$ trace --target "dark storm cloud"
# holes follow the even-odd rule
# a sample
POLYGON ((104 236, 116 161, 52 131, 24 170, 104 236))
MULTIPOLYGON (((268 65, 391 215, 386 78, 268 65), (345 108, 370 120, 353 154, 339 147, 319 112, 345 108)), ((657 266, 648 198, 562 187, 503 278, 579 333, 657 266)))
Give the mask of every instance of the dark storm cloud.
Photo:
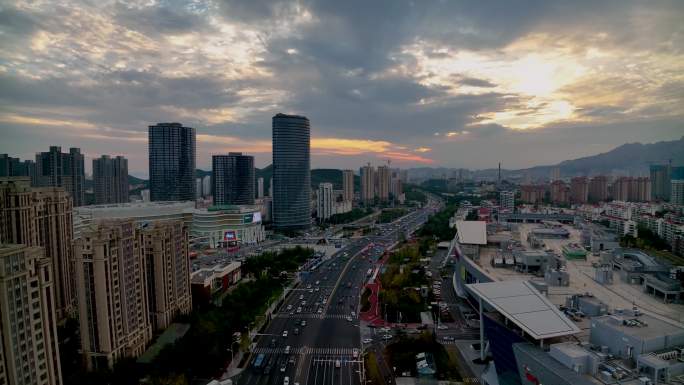
MULTIPOLYGON (((505 50, 523 38, 534 36, 539 46, 532 49, 540 54, 555 50, 584 57, 591 46, 608 50, 618 47, 629 53, 684 53, 684 3, 677 0, 646 2, 631 0, 590 1, 536 0, 509 1, 379 0, 282 0, 162 1, 154 4, 121 2, 104 5, 93 2, 27 6, 20 0, 14 5, 0 5, 0 114, 23 112, 38 117, 80 120, 98 126, 141 132, 152 122, 174 119, 201 128, 202 133, 265 140, 270 139, 270 117, 277 112, 298 112, 311 117, 314 133, 320 137, 384 140, 411 148, 434 147, 427 155, 446 165, 456 165, 463 159, 450 146, 459 147, 483 164, 487 151, 514 158, 526 144, 551 143, 556 129, 567 142, 588 143, 587 135, 553 124, 523 133, 514 132, 499 121, 491 122, 491 112, 505 112, 516 118, 545 115, 555 100, 535 100, 508 87, 501 79, 462 71, 439 73, 439 69, 425 72, 420 52, 429 60, 448 60, 463 51, 499 62, 519 59, 505 50), (456 87, 477 88, 478 94, 456 93, 456 87), (444 134, 455 133, 448 142, 444 134)), ((681 116, 682 81, 657 81, 642 75, 623 77, 624 62, 601 76, 566 85, 561 91, 577 101, 575 116, 612 122, 634 118, 681 116)), ((610 133, 621 140, 619 123, 602 126, 603 144, 610 133)), ((670 71, 673 80, 681 73, 680 66, 664 61, 657 75, 670 71)), ((674 130, 668 120, 667 129, 650 128, 654 138, 670 134, 674 130)), ((25 132, 44 141, 44 125, 25 132)), ((649 138, 630 126, 632 138, 649 138)), ((561 156, 560 150, 544 156, 561 156)), ((22 130, 13 125, 13 136, 22 130)))

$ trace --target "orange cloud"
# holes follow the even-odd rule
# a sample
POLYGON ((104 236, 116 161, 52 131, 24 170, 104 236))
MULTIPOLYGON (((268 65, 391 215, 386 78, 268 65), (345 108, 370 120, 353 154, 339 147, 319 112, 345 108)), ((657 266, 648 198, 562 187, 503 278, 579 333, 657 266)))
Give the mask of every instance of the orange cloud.
POLYGON ((391 142, 383 141, 379 141, 363 139, 324 138, 311 138, 311 147, 314 152, 320 154, 351 155, 357 155, 365 153, 382 153, 388 151, 392 146, 391 142))
POLYGON ((432 149, 428 147, 419 147, 414 150, 415 152, 424 153, 432 151, 432 149))
POLYGON ((387 158, 394 160, 418 163, 429 164, 434 163, 434 160, 427 158, 421 156, 416 154, 399 152, 393 151, 383 153, 378 157, 387 158))

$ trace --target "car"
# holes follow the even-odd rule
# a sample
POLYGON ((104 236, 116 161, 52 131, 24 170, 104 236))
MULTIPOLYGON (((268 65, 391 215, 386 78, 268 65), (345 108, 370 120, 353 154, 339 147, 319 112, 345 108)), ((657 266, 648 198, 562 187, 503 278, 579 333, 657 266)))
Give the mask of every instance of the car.
POLYGON ((310 285, 309 283, 306 287, 307 289, 311 289, 312 287, 311 283, 310 285))
POLYGON ((364 344, 369 344, 373 342, 373 340, 369 338, 365 338, 363 341, 364 344))
POLYGON ((340 368, 341 366, 341 362, 339 359, 335 361, 335 366, 336 368, 340 368))
POLYGON ((322 314, 322 308, 318 308, 317 312, 318 314, 322 314))
POLYGON ((299 335, 299 328, 294 328, 293 332, 294 334, 295 335, 299 335))
POLYGON ((357 316, 356 315, 356 314, 353 310, 351 313, 352 318, 353 317, 357 316))
POLYGON ((452 336, 444 336, 443 339, 445 341, 455 341, 455 338, 452 336))
POLYGON ((284 354, 289 354, 291 350, 290 344, 289 346, 288 344, 285 348, 284 352, 286 353, 284 354))
POLYGON ((389 334, 384 334, 386 335, 382 335, 382 339, 385 340, 391 340, 393 337, 389 334))
POLYGON ((287 361, 291 364, 294 364, 295 362, 295 358, 294 356, 290 356, 289 361, 287 361))
POLYGON ((347 316, 346 319, 347 321, 352 322, 352 320, 353 320, 351 316, 347 316))
POLYGON ((314 283, 317 285, 321 284, 320 283, 320 281, 318 280, 314 283))
POLYGON ((282 336, 282 337, 287 338, 288 336, 288 332, 287 330, 283 331, 282 336))
POLYGON ((300 295, 299 298, 299 300, 303 300, 304 299, 304 295, 300 295))
POLYGON ((438 328, 440 330, 448 330, 448 327, 445 325, 439 325, 438 328))
POLYGON ((305 322, 307 321, 303 320, 301 322, 301 326, 304 327, 305 327, 307 323, 305 322))
POLYGON ((318 287, 317 287, 313 290, 316 292, 317 292, 321 289, 318 287))
POLYGON ((284 376, 283 385, 289 385, 290 381, 289 382, 289 378, 287 375, 285 378, 284 376))
POLYGON ((285 372, 287 368, 286 367, 286 363, 283 363, 280 368, 280 372, 283 373, 285 372))
POLYGON ((301 304, 302 306, 306 306, 307 302, 306 301, 302 301, 301 304))
POLYGON ((286 310, 289 311, 294 307, 291 305, 287 305, 287 306, 286 310))
POLYGON ((296 311, 297 313, 301 313, 302 311, 302 307, 298 307, 296 311))
POLYGON ((358 358, 359 354, 359 353, 358 349, 354 348, 352 352, 352 356, 354 359, 358 358))

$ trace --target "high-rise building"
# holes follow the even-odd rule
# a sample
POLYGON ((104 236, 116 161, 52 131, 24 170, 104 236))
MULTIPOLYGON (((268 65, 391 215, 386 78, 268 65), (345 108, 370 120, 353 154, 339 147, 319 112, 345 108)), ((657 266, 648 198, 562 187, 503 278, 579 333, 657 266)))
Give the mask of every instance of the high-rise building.
POLYGON ((261 199, 262 198, 264 197, 264 179, 263 177, 259 177, 258 179, 257 177, 257 198, 261 199))
POLYGON ((0 178, 0 243, 23 244, 29 246, 38 246, 44 248, 46 257, 50 260, 54 285, 54 303, 58 320, 64 319, 74 309, 75 301, 73 289, 72 240, 73 228, 72 223, 72 201, 70 196, 63 188, 49 187, 38 188, 30 186, 30 179, 25 176, 15 178, 0 178))
POLYGON ((369 164, 361 168, 361 201, 367 204, 373 202, 376 195, 375 185, 376 185, 375 169, 369 164))
POLYGON ((320 183, 317 196, 317 217, 321 222, 331 217, 334 213, 335 204, 333 192, 333 185, 330 183, 320 183))
POLYGON ((501 191, 500 194, 500 200, 499 205, 502 210, 508 210, 509 212, 513 212, 515 208, 515 191, 501 191))
POLYGON ((55 146, 51 146, 48 152, 36 153, 36 172, 35 185, 41 187, 62 187, 71 195, 74 207, 85 205, 85 180, 84 157, 79 148, 70 148, 69 153, 61 153, 61 147, 55 146))
POLYGON ((588 202, 589 192, 589 185, 588 181, 586 177, 572 177, 570 184, 570 188, 571 202, 573 203, 582 204, 588 202))
POLYGON ((594 203, 608 200, 608 178, 605 176, 596 176, 591 178, 589 182, 588 193, 588 200, 594 203))
POLYGON ((521 200, 526 203, 535 204, 543 202, 546 193, 546 189, 544 185, 522 185, 521 188, 521 200))
POLYGON ((273 207, 272 216, 274 228, 280 230, 292 230, 305 229, 311 227, 311 185, 310 162, 310 124, 308 119, 303 116, 279 114, 273 117, 272 122, 273 146, 273 207))
POLYGON ((268 196, 272 198, 273 198, 273 178, 269 178, 268 196))
POLYGON ((354 175, 353 170, 343 170, 342 180, 343 190, 343 200, 348 201, 354 201, 354 175))
POLYGON ((101 157, 92 161, 93 169, 93 177, 95 200, 95 204, 122 203, 129 202, 128 160, 120 155, 112 158, 108 155, 102 155, 101 157))
POLYGON ((669 201, 670 195, 670 191, 671 169, 670 165, 651 165, 650 168, 651 196, 651 200, 656 201, 669 201))
POLYGON ((386 201, 389 200, 390 180, 390 171, 388 166, 378 166, 376 173, 376 181, 377 185, 376 190, 377 197, 382 201, 386 201))
POLYGON ((151 201, 188 201, 195 200, 196 192, 195 172, 196 156, 196 134, 194 128, 186 127, 179 123, 160 123, 149 127, 148 138, 150 187, 151 201))
POLYGON ((0 177, 27 176, 31 178, 32 184, 36 183, 35 177, 36 169, 35 162, 31 160, 22 161, 18 158, 11 157, 6 154, 0 154, 0 177))
POLYGON ((632 201, 641 202, 645 202, 650 201, 651 195, 650 191, 651 185, 649 177, 634 177, 633 180, 633 184, 631 188, 631 197, 632 201))
POLYGON ((150 319, 153 329, 162 330, 169 326, 178 315, 188 315, 192 309, 192 302, 190 282, 190 268, 188 244, 188 229, 181 220, 154 221, 140 230, 140 242, 142 257, 145 264, 146 280, 150 319))
POLYGON ((554 167, 551 169, 550 178, 551 182, 553 182, 559 180, 561 176, 560 167, 554 167))
POLYGON ((620 177, 613 182, 612 187, 612 199, 619 201, 630 201, 630 189, 632 181, 632 177, 620 177))
POLYGON ((555 203, 562 204, 569 203, 569 188, 566 183, 560 180, 557 180, 551 183, 551 201, 555 203))
POLYGON ((196 178, 196 199, 203 197, 203 189, 202 178, 196 178))
POLYGON ((230 153, 227 155, 216 155, 212 156, 212 183, 213 199, 214 205, 254 205, 254 157, 237 153, 230 153))
POLYGON ((44 256, 44 249, 40 247, 12 244, 0 244, 0 338, 2 349, 0 349, 0 384, 17 385, 25 384, 38 385, 58 385, 62 384, 55 311, 52 268, 50 259, 44 256))
POLYGON ((675 205, 679 205, 684 206, 684 179, 673 179, 671 182, 671 196, 670 203, 675 205))
POLYGON ((212 196, 211 175, 207 175, 202 178, 202 197, 206 198, 210 196, 212 196))
POLYGON ((129 220, 113 220, 100 222, 83 231, 82 236, 74 241, 75 269, 75 281, 77 290, 82 357, 88 370, 112 368, 115 362, 124 357, 136 357, 143 353, 152 336, 146 289, 146 267, 133 219, 129 220))

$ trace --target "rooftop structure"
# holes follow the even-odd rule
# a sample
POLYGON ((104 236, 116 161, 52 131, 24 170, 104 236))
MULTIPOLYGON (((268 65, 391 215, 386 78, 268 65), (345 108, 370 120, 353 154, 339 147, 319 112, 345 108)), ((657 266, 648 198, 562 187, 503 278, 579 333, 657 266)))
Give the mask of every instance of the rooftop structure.
POLYGON ((515 324, 536 340, 540 340, 579 333, 580 329, 530 283, 526 281, 503 281, 471 284, 466 285, 476 297, 493 308, 515 324))
POLYGON ((457 221, 456 226, 459 242, 459 243, 463 244, 486 245, 487 241, 487 237, 486 222, 482 221, 457 221))

